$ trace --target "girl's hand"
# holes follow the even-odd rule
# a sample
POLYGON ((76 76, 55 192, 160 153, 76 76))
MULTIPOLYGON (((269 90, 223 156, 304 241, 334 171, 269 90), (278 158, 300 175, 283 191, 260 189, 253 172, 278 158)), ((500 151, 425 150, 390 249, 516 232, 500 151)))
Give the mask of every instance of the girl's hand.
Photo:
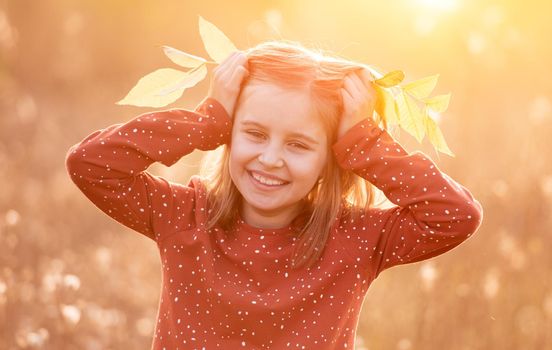
POLYGON ((350 73, 344 79, 344 86, 341 90, 344 108, 340 121, 338 131, 338 139, 342 136, 353 126, 365 118, 373 118, 376 99, 376 92, 373 86, 373 78, 371 74, 367 69, 363 68, 361 71, 350 73))
POLYGON ((235 104, 240 91, 243 78, 249 74, 247 68, 247 56, 241 51, 237 51, 232 53, 219 65, 213 69, 213 75, 210 82, 209 92, 207 96, 216 99, 225 109, 230 117, 233 118, 235 104))

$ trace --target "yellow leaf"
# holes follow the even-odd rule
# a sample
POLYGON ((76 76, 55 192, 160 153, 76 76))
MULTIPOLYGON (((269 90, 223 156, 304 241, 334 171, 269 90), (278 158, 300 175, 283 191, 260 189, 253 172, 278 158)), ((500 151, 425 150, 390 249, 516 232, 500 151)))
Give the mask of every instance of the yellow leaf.
POLYGON ((170 68, 161 68, 141 78, 137 83, 122 100, 115 103, 119 105, 131 105, 143 107, 163 107, 173 102, 178 99, 186 88, 191 87, 195 85, 204 78, 207 73, 207 69, 203 65, 189 72, 184 72, 170 68), (166 94, 159 94, 165 89, 166 94))
POLYGON ((427 134, 430 142, 437 150, 450 156, 455 157, 455 156, 449 148, 440 129, 434 120, 428 116, 426 116, 426 120, 427 134))
POLYGON ((439 74, 427 77, 402 85, 402 89, 414 97, 420 99, 428 97, 434 89, 437 83, 438 77, 439 79, 439 74))
POLYGON ((426 105, 427 107, 435 112, 440 113, 444 112, 448 107, 451 95, 450 92, 449 94, 443 95, 439 95, 432 97, 426 98, 422 100, 426 105))
POLYGON ((199 30, 206 50, 210 57, 219 64, 233 52, 238 51, 236 47, 224 33, 214 25, 203 18, 204 17, 199 16, 199 30))
POLYGON ((399 123, 399 121, 395 111, 395 101, 392 93, 388 91, 384 88, 377 85, 375 86, 376 96, 376 104, 375 109, 379 116, 385 121, 386 125, 394 125, 399 123))
POLYGON ((168 46, 162 46, 165 54, 171 61, 178 65, 188 68, 194 68, 206 62, 206 60, 200 57, 189 54, 168 46))
POLYGON ((421 143, 423 139, 425 131, 424 115, 413 98, 401 92, 396 99, 396 109, 400 127, 409 133, 417 139, 417 141, 421 143))
POLYGON ((382 77, 376 80, 375 81, 376 84, 381 86, 384 87, 391 87, 397 85, 404 80, 404 74, 401 70, 397 70, 386 74, 382 77))
POLYGON ((172 93, 177 90, 184 89, 195 86, 198 82, 202 80, 207 74, 207 70, 205 65, 201 65, 187 72, 185 77, 180 81, 176 84, 168 86, 159 91, 156 95, 163 96, 172 93))

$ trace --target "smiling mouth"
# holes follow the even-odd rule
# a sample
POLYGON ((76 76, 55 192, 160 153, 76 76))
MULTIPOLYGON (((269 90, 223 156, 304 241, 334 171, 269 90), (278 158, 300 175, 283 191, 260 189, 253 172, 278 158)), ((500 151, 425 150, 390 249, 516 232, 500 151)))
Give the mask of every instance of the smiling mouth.
POLYGON ((284 186, 290 183, 291 182, 285 181, 275 180, 266 178, 259 175, 250 171, 247 171, 251 178, 255 183, 264 187, 276 188, 284 186))

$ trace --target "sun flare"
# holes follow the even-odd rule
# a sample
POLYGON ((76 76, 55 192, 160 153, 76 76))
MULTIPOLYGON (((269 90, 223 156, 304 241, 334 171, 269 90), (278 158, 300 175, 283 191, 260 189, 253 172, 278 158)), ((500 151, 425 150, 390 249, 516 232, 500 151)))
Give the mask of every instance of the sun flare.
POLYGON ((420 5, 425 7, 429 9, 441 11, 452 11, 458 8, 458 0, 417 0, 417 1, 420 5))

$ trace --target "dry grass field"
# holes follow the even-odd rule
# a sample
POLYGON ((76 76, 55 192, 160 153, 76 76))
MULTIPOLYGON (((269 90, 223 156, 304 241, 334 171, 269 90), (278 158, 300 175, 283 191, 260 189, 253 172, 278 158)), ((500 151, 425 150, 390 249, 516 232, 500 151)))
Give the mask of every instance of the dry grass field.
MULTIPOLYGON (((93 206, 71 182, 64 165, 66 150, 94 131, 153 109, 115 105, 141 77, 160 67, 175 67, 163 54, 160 45, 167 45, 207 58, 196 23, 199 14, 220 27, 242 50, 266 39, 284 38, 333 51, 349 58, 379 67, 383 71, 404 70, 407 81, 440 73, 436 93, 452 93, 451 105, 438 122, 456 158, 437 154, 426 140, 422 145, 405 132, 394 135, 408 151, 421 150, 434 159, 442 170, 467 187, 484 206, 484 221, 478 232, 457 248, 434 259, 390 269, 373 282, 364 302, 357 333, 357 350, 485 350, 552 349, 552 74, 551 3, 544 1, 453 0, 341 1, 276 1, 88 0, 0 0, 0 349, 150 349, 161 286, 161 266, 154 242, 114 221, 93 206)), ((196 172, 202 154, 196 151, 170 168, 155 164, 148 170, 184 183, 196 172)), ((188 91, 170 107, 192 108, 201 101, 208 88, 207 79, 188 91)))

